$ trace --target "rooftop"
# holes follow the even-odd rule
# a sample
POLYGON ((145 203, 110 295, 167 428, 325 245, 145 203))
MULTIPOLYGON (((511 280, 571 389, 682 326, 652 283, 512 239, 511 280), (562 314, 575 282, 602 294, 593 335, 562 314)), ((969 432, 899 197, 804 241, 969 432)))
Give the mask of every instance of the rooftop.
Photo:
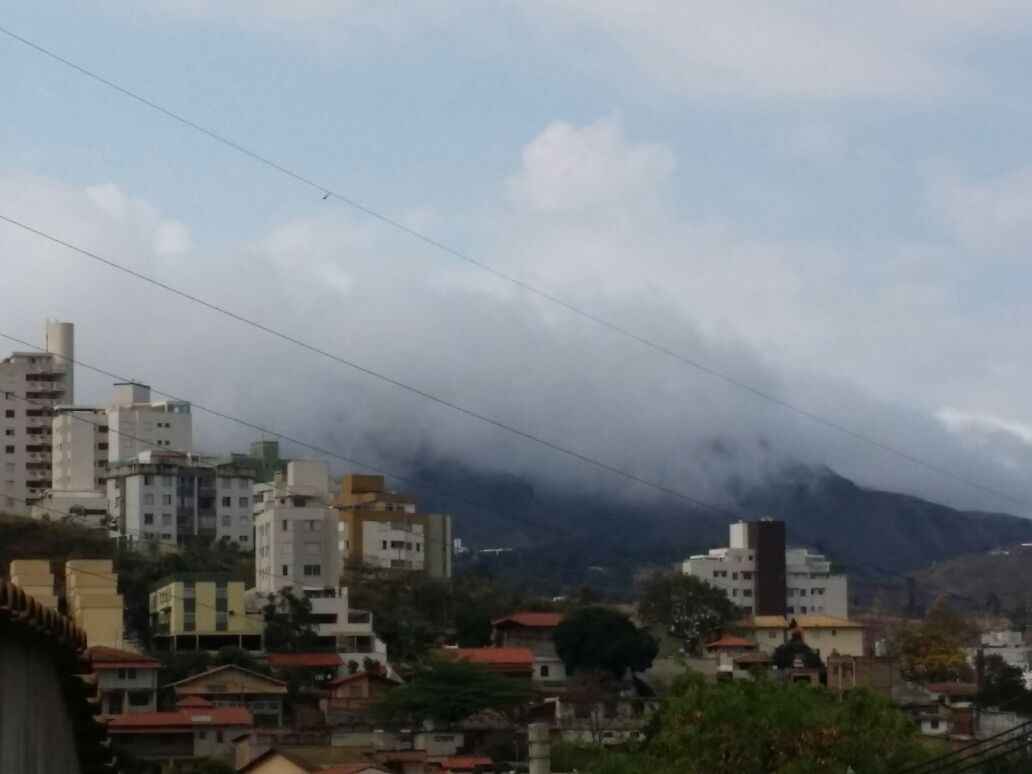
POLYGON ((564 617, 562 613, 540 612, 517 612, 492 622, 494 626, 520 626, 534 628, 554 628, 560 624, 564 617))
POLYGON ((534 661, 534 654, 529 648, 503 647, 499 648, 489 647, 482 648, 447 648, 440 651, 443 656, 477 664, 496 667, 521 667, 532 668, 534 661))
POLYGON ((86 650, 86 656, 95 670, 126 668, 157 668, 161 666, 159 661, 143 654, 104 646, 92 646, 86 650))
POLYGON ((725 634, 719 639, 704 645, 708 649, 722 649, 739 648, 754 649, 758 646, 753 642, 744 638, 725 634))
POLYGON ((443 765, 446 770, 457 771, 472 771, 478 767, 493 767, 493 762, 490 758, 479 756, 454 756, 446 758, 443 762, 443 765))
POLYGON ((198 726, 253 726, 253 717, 248 709, 240 707, 213 707, 194 710, 183 709, 174 711, 135 713, 111 716, 108 720, 108 731, 117 731, 136 732, 150 730, 186 731, 198 726))
POLYGON ((808 615, 780 616, 774 615, 748 617, 739 622, 739 627, 755 629, 789 629, 793 621, 800 629, 864 629, 864 624, 846 619, 822 615, 808 615))

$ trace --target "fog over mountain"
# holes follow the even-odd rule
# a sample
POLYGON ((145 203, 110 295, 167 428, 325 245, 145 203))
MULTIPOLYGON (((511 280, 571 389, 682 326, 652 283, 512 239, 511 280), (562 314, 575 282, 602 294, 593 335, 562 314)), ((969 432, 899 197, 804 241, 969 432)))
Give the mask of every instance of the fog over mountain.
MULTIPOLYGON (((957 330, 947 305, 922 305, 916 296, 931 291, 907 285, 908 264, 897 256, 892 277, 857 279, 856 263, 828 244, 761 240, 730 224, 685 216, 668 195, 678 160, 665 145, 628 138, 619 118, 609 117, 581 126, 556 121, 530 139, 491 197, 475 210, 440 212, 429 207, 394 214, 405 222, 702 364, 933 464, 1012 495, 1014 500, 997 497, 821 426, 626 339, 316 195, 304 215, 270 223, 247 239, 198 242, 189 224, 117 184, 73 185, 37 175, 6 173, 0 179, 4 213, 367 367, 692 497, 722 504, 794 463, 828 467, 864 485, 914 494, 960 507, 1031 514, 1032 486, 1024 472, 1032 461, 1032 432, 1005 416, 1015 391, 956 358, 972 351, 976 329, 957 330)), ((9 269, 2 330, 39 342, 44 314, 76 322, 80 359, 392 471, 422 459, 452 461, 494 473, 511 473, 568 492, 669 506, 669 497, 476 421, 185 301, 5 224, 0 230, 0 254, 9 269)), ((247 445, 255 433, 198 413, 194 425, 201 449, 221 452, 247 445)), ((105 401, 110 380, 79 370, 78 400, 105 401)), ((981 358, 1018 373, 1019 366, 988 338, 981 358)), ((305 456, 286 443, 284 453, 305 456)))

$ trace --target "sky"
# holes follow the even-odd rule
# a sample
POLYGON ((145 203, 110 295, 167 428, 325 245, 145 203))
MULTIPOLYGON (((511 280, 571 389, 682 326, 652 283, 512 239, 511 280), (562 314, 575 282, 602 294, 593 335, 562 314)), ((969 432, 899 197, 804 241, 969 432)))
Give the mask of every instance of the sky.
MULTIPOLYGON (((655 482, 704 499, 722 499, 729 478, 769 476, 788 460, 830 467, 867 485, 918 494, 954 505, 1032 515, 1032 426, 1028 247, 1032 241, 1032 110, 1027 99, 1032 6, 1011 2, 812 3, 541 0, 534 2, 263 0, 100 0, 90 4, 41 0, 4 9, 1 25, 404 225, 713 369, 949 472, 943 475, 786 411, 586 320, 249 159, 0 34, 0 71, 5 73, 0 131, 0 212, 372 369, 655 482)), ((379 466, 427 453, 535 478, 638 498, 661 495, 475 421, 184 301, 0 222, 0 331, 41 344, 44 317, 75 321, 80 359, 379 466)), ((254 432, 198 415, 199 444, 216 453, 248 444, 254 432)), ((79 371, 78 400, 104 402, 111 379, 79 371)))

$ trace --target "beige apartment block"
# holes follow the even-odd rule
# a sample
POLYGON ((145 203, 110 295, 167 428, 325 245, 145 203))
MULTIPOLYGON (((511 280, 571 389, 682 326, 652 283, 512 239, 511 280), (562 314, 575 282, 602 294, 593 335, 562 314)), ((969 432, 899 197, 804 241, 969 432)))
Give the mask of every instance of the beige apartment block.
POLYGON ((9 566, 9 575, 11 582, 45 606, 58 610, 58 600, 55 593, 54 578, 49 560, 44 559, 34 560, 18 559, 11 562, 9 566))
POLYGON ((86 631, 89 646, 101 646, 120 648, 124 647, 124 630, 123 623, 124 599, 117 591, 117 575, 111 560, 90 560, 79 559, 67 561, 65 567, 67 612, 78 625, 86 631))

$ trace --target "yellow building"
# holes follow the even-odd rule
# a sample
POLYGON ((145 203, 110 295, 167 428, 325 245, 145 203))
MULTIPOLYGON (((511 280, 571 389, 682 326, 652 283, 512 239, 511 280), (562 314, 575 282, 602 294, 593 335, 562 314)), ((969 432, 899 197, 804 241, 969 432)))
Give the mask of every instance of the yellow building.
POLYGON ((66 602, 68 614, 87 634, 89 646, 104 646, 114 648, 124 648, 124 600, 117 590, 118 578, 111 559, 99 560, 76 559, 67 561, 65 567, 66 602))
POLYGON ((756 616, 743 620, 739 625, 757 645, 760 651, 770 654, 778 647, 789 640, 793 631, 798 629, 805 643, 825 660, 833 653, 844 656, 865 656, 864 625, 846 619, 820 615, 783 616, 756 616))
POLYGON ((332 503, 339 512, 339 547, 343 563, 356 562, 375 567, 422 572, 433 578, 446 578, 452 575, 452 528, 450 515, 418 513, 415 501, 407 496, 387 491, 384 476, 349 474, 343 478, 340 495, 332 503))
POLYGON ((264 627, 261 614, 247 614, 245 603, 245 583, 228 575, 200 574, 184 574, 163 579, 152 586, 149 601, 152 640, 156 651, 215 651, 224 646, 234 646, 253 651, 261 651, 264 627))
POLYGON ((37 560, 18 559, 11 562, 9 566, 9 572, 10 582, 18 586, 44 606, 58 610, 58 599, 55 591, 54 576, 51 570, 50 561, 45 559, 37 560))

